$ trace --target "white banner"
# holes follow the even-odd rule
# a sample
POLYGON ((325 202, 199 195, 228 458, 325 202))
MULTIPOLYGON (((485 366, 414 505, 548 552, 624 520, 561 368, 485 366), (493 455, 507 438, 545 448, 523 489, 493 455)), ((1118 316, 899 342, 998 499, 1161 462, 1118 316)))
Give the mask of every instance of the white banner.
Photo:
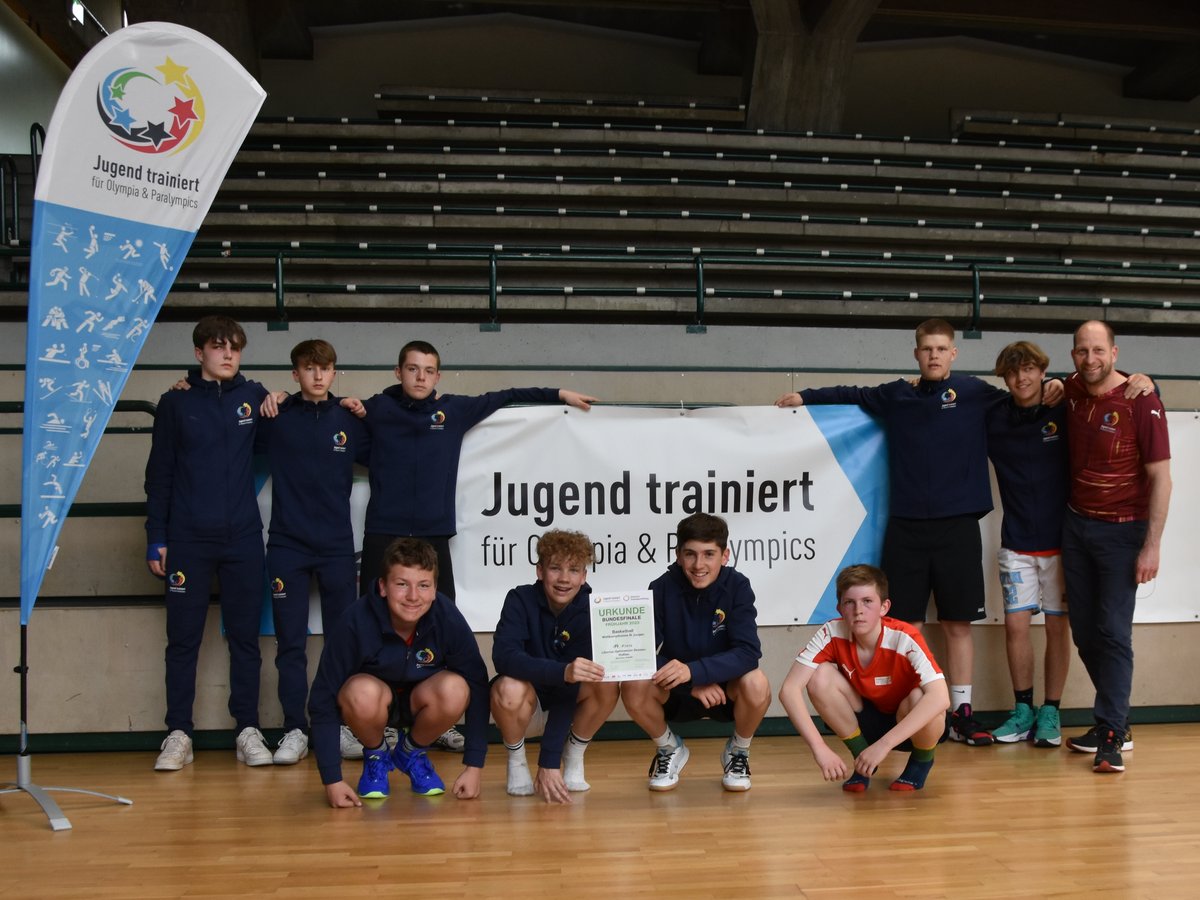
POLYGON ((458 492, 458 534, 452 543, 459 606, 476 630, 493 630, 504 594, 515 585, 533 581, 537 538, 552 527, 584 531, 596 545, 596 561, 588 582, 600 593, 647 585, 674 560, 674 531, 679 520, 698 510, 723 515, 730 525, 730 562, 751 579, 757 596, 760 625, 779 625, 823 621, 836 613, 831 580, 847 562, 878 558, 886 501, 886 451, 880 429, 860 410, 844 407, 785 410, 751 407, 688 410, 598 407, 587 413, 560 407, 504 409, 471 431, 464 445, 458 492))
MULTIPOLYGON (((845 564, 878 561, 887 507, 886 445, 880 427, 855 407, 825 406, 787 410, 764 407, 713 408, 696 410, 598 407, 587 413, 559 407, 505 408, 471 431, 464 446, 458 490, 458 534, 452 543, 459 605, 476 631, 493 631, 507 590, 535 579, 536 539, 553 527, 585 532, 596 545, 596 561, 588 580, 597 592, 619 591, 650 583, 674 560, 674 529, 680 519, 697 510, 723 515, 730 524, 730 563, 749 577, 756 591, 759 625, 817 624, 837 615, 832 581, 845 564)), ((1200 616, 1196 590, 1200 563, 1188 544, 1200 516, 1200 488, 1194 468, 1180 463, 1200 452, 1200 424, 1194 414, 1170 413, 1174 490, 1159 579, 1139 589, 1138 622, 1196 621, 1200 616)), ((999 536, 999 498, 996 511, 981 521, 990 623, 1003 621, 995 559, 999 536)))

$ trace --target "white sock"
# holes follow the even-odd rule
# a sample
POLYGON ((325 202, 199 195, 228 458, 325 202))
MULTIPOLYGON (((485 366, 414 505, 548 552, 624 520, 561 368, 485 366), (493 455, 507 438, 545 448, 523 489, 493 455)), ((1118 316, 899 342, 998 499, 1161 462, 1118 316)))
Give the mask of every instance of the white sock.
POLYGON ((734 747, 741 750, 748 751, 751 745, 752 737, 744 738, 735 731, 732 737, 732 742, 734 747))
POLYGON ((668 748, 673 748, 678 746, 678 740, 669 727, 661 736, 653 739, 654 742, 659 749, 668 748))
POLYGON ((967 685, 950 685, 951 705, 951 711, 956 710, 964 704, 972 704, 972 685, 967 685))
POLYGON ((573 730, 569 732, 569 734, 564 750, 564 754, 582 757, 590 744, 590 739, 585 740, 577 736, 573 730))
POLYGON ((523 737, 520 741, 512 745, 506 743, 504 745, 508 752, 511 759, 519 755, 522 760, 525 756, 525 743, 523 737))

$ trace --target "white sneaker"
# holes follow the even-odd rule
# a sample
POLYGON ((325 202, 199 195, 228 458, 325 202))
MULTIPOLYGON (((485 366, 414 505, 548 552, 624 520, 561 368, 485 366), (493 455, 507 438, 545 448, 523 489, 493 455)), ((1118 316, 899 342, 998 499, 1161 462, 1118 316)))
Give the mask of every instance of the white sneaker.
POLYGON ((435 740, 433 747, 451 752, 463 752, 465 744, 465 737, 453 726, 435 740))
POLYGON ((176 771, 193 762, 193 746, 192 739, 184 731, 177 729, 170 732, 161 745, 159 754, 154 767, 156 771, 176 771))
POLYGON ((585 780, 584 755, 582 751, 576 750, 569 744, 564 751, 562 757, 562 774, 565 785, 570 792, 584 792, 590 790, 590 784, 585 780))
POLYGON ((301 729, 292 729, 282 737, 274 754, 273 761, 275 765, 292 765, 297 763, 309 754, 309 738, 301 729))
POLYGON ((747 751, 734 748, 731 737, 727 742, 722 752, 721 759, 723 770, 722 784, 725 790, 739 792, 751 789, 750 770, 747 751))
POLYGON ((238 735, 236 741, 236 757, 238 761, 252 767, 270 765, 274 763, 273 755, 266 745, 263 735, 259 729, 248 725, 238 735))
POLYGON ((509 755, 507 766, 507 777, 506 790, 509 795, 516 796, 531 796, 535 793, 534 784, 526 759, 521 755, 509 755))
POLYGON ((399 730, 397 728, 389 727, 385 727, 384 732, 384 738, 387 745, 390 749, 394 749, 400 742, 399 730))
POLYGON ((673 748, 661 748, 657 750, 649 771, 649 789, 653 791, 667 791, 672 790, 677 786, 680 774, 689 759, 690 753, 682 739, 677 737, 678 744, 673 748))
POLYGON ((340 753, 342 758, 347 759, 361 759, 363 756, 363 745, 358 740, 349 727, 345 725, 341 725, 340 730, 340 753))

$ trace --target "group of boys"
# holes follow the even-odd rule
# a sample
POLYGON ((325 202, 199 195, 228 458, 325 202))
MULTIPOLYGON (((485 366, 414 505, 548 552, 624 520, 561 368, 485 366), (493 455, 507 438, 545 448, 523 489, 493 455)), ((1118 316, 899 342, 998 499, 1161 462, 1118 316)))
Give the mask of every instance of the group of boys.
MULTIPOLYGON (((728 530, 723 518, 699 512, 678 523, 676 562, 652 584, 659 668, 649 680, 610 683, 590 656, 587 572, 593 545, 579 533, 551 531, 538 542, 537 582, 509 591, 494 637, 492 685, 470 628, 454 604, 449 552, 459 451, 465 431, 508 402, 564 402, 587 410, 594 397, 546 389, 510 390, 473 398, 435 395, 441 360, 427 343, 406 344, 395 372, 400 384, 362 404, 329 396, 332 347, 308 341, 292 353, 299 395, 277 399, 236 373, 245 334, 230 320, 210 316, 193 334, 199 368, 187 376, 193 390, 163 396, 147 476, 150 569, 168 580, 167 737, 156 768, 177 769, 190 761, 195 668, 212 572, 218 573, 231 657, 230 711, 238 724, 237 757, 251 765, 296 762, 306 754, 304 638, 309 580, 320 585, 327 641, 309 699, 313 744, 329 804, 345 807, 388 795, 388 773, 400 769, 419 795, 445 791, 425 751, 465 715, 464 768, 451 789, 460 799, 478 796, 489 708, 508 751, 507 791, 564 803, 585 789, 584 751, 619 699, 656 746, 647 784, 655 792, 674 789, 690 752, 669 724, 705 717, 734 724, 721 753, 722 783, 731 792, 750 789, 749 745, 770 704, 750 583, 727 563, 728 530), (259 592, 262 576, 261 536, 248 459, 256 443, 270 454, 274 497, 268 552, 275 611, 285 735, 273 759, 257 726, 259 592), (368 464, 372 487, 362 559, 361 598, 352 599, 353 548, 349 533, 349 484, 354 460, 368 464), (342 779, 340 728, 362 743, 363 769, 356 790, 342 779), (529 772, 523 741, 541 734, 537 776, 529 772), (333 428, 333 462, 311 459, 333 428), (313 543, 334 515, 338 540, 313 543)), ((837 577, 839 618, 819 628, 786 677, 779 697, 826 779, 843 779, 846 791, 862 791, 891 749, 912 751, 892 790, 921 790, 944 736, 975 746, 1032 738, 1042 747, 1061 743, 1058 709, 1067 669, 1067 611, 1081 656, 1097 690, 1096 726, 1067 745, 1093 754, 1096 772, 1123 771, 1120 751, 1131 747, 1127 717, 1132 668, 1131 631, 1136 584, 1156 575, 1170 484, 1166 421, 1149 381, 1115 372, 1116 345, 1108 325, 1087 322, 1076 332, 1067 408, 1056 406, 1065 386, 1044 379, 1049 359, 1034 345, 1022 341, 1004 348, 995 365, 1009 392, 950 371, 957 352, 950 324, 932 319, 917 328, 915 354, 922 377, 871 388, 828 388, 783 395, 777 406, 852 402, 880 417, 890 437, 891 506, 882 567, 851 566, 837 577), (985 615, 979 519, 991 509, 987 457, 995 464, 1005 511, 999 563, 1016 706, 995 733, 981 727, 971 711, 972 623, 985 615), (1040 608, 1047 613, 1046 703, 1035 708, 1029 618, 1040 608), (931 591, 947 641, 949 685, 920 632, 931 591), (850 769, 824 744, 804 702, 804 694, 854 757, 850 769)))
MULTIPOLYGON (((222 619, 230 654, 229 710, 236 723, 236 759, 251 766, 298 763, 310 750, 305 705, 309 693, 306 648, 310 585, 319 587, 324 626, 331 630, 358 594, 350 504, 354 464, 368 465, 373 492, 366 519, 367 539, 362 559, 364 573, 377 572, 387 543, 376 538, 393 532, 424 537, 444 555, 452 534, 458 456, 465 431, 508 402, 566 403, 586 410, 593 399, 570 390, 514 389, 471 398, 432 397, 441 369, 436 349, 424 342, 412 342, 401 349, 395 373, 400 385, 364 402, 331 394, 337 359, 333 346, 322 340, 303 341, 291 351, 292 375, 300 390, 292 395, 271 393, 239 372, 247 335, 237 322, 225 316, 207 316, 192 330, 196 366, 181 385, 160 398, 146 472, 148 568, 166 582, 166 736, 154 768, 170 772, 191 763, 196 669, 214 575, 219 582, 222 619), (261 663, 258 638, 264 590, 270 584, 285 735, 272 753, 257 722, 261 663), (272 484, 272 511, 265 557, 253 465, 255 452, 267 455, 272 484), (414 498, 434 515, 395 522, 389 507, 410 509, 414 498)), ((347 727, 338 746, 348 757, 362 754, 361 744, 347 727)), ((463 743, 450 724, 437 738, 459 750, 463 743)))
POLYGON ((550 530, 538 541, 537 581, 509 591, 494 633, 492 659, 497 675, 488 686, 484 664, 467 622, 437 587, 438 559, 430 544, 406 537, 393 542, 386 553, 378 592, 365 592, 328 636, 309 702, 318 766, 329 803, 339 808, 389 796, 389 772, 403 771, 416 794, 437 795, 446 789, 424 750, 441 729, 465 714, 466 746, 463 769, 450 790, 464 800, 478 795, 489 707, 507 753, 506 791, 513 796, 537 795, 548 803, 571 803, 571 794, 588 790, 583 754, 621 696, 630 715, 656 743, 647 785, 653 792, 675 788, 690 751, 667 723, 707 718, 733 723, 733 733, 720 754, 724 789, 743 792, 750 788, 749 745, 770 703, 770 688, 762 669, 753 592, 746 577, 725 565, 729 557, 727 524, 721 517, 697 512, 678 524, 676 562, 652 584, 658 668, 649 680, 605 682, 603 667, 592 660, 588 573, 594 544, 580 532, 550 530), (343 778, 335 734, 344 721, 365 744, 363 768, 355 790, 343 778), (530 773, 524 740, 541 737, 536 776, 530 773), (386 726, 400 729, 399 742, 391 748, 383 735, 386 726))

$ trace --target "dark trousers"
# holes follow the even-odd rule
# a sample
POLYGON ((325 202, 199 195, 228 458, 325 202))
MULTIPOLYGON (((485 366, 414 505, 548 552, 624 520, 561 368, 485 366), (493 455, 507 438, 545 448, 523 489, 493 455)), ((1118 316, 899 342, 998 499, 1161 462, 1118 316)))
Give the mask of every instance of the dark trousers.
POLYGON ((275 663, 278 673, 278 695, 283 712, 285 732, 294 729, 307 730, 306 705, 309 685, 306 649, 311 587, 315 580, 320 595, 323 630, 327 635, 357 595, 357 575, 353 554, 334 557, 316 557, 293 549, 268 546, 267 573, 271 586, 273 619, 277 645, 275 663))
POLYGON ((1127 729, 1133 670, 1132 626, 1136 598, 1136 560, 1143 544, 1148 525, 1146 521, 1114 523, 1088 518, 1068 509, 1064 522, 1062 556, 1073 641, 1095 688, 1094 715, 1097 724, 1123 733, 1127 729))
MULTIPOLYGON (((368 533, 364 535, 360 566, 360 593, 378 593, 377 580, 383 576, 382 561, 386 548, 399 536, 368 533)), ((450 536, 419 535, 414 536, 432 545, 437 552, 438 570, 437 590, 451 600, 455 599, 454 577, 449 547, 450 536)))
POLYGON ((257 725, 261 661, 259 637, 264 588, 264 559, 261 532, 256 532, 229 543, 205 542, 174 542, 168 545, 166 600, 167 647, 165 655, 167 712, 165 720, 168 730, 182 730, 190 735, 194 731, 193 714, 197 661, 206 623, 214 573, 219 581, 221 614, 230 657, 228 710, 236 722, 237 730, 257 725))

